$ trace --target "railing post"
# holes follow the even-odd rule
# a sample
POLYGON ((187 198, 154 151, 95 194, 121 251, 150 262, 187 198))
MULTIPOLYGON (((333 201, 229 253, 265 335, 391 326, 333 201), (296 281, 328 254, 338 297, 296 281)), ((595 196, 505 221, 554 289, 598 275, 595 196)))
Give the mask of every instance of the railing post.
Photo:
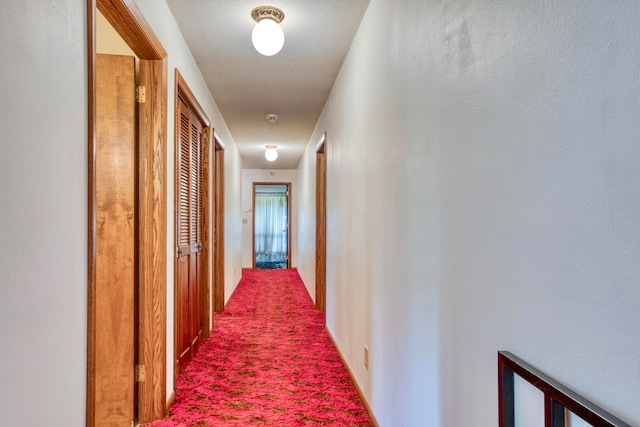
POLYGON ((565 427, 566 418, 565 417, 566 414, 565 407, 556 400, 552 400, 552 423, 553 427, 565 427))
POLYGON ((514 393, 514 373, 505 366, 503 356, 499 353, 498 362, 499 398, 499 412, 500 416, 499 421, 499 427, 515 427, 514 393))
POLYGON ((545 393, 544 399, 545 401, 545 427, 565 427, 565 410, 564 406, 554 399, 550 395, 545 393))

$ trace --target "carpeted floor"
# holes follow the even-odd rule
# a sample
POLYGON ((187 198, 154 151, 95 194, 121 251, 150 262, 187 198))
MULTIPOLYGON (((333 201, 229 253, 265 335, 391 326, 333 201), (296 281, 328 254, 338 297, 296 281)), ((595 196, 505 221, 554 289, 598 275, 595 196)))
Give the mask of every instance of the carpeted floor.
POLYGON ((272 426, 289 427, 298 426, 363 427, 372 425, 346 369, 323 326, 323 314, 316 310, 296 270, 243 270, 243 277, 224 312, 215 314, 214 332, 202 346, 198 354, 177 381, 175 401, 168 418, 149 424, 154 427, 231 426, 272 426))

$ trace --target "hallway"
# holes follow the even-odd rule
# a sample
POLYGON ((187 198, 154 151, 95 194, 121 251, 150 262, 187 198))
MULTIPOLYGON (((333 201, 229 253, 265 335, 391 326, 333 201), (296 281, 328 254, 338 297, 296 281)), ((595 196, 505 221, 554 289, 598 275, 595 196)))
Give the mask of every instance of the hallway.
MULTIPOLYGON (((326 325, 376 422, 383 427, 497 426, 500 418, 498 353, 513 353, 631 425, 640 425, 640 25, 640 0, 496 1, 370 0, 352 30, 337 46, 346 54, 324 87, 315 79, 327 66, 324 54, 312 55, 303 41, 318 37, 311 47, 337 51, 320 36, 360 0, 284 1, 269 4, 287 13, 282 25, 287 40, 280 54, 264 58, 251 46, 253 1, 116 0, 35 2, 5 2, 0 18, 1 92, 0 196, 0 426, 96 427, 106 423, 96 403, 121 398, 128 418, 119 425, 129 427, 135 419, 134 399, 122 399, 124 386, 104 388, 110 399, 96 397, 98 372, 129 388, 145 373, 139 420, 159 426, 241 424, 240 417, 262 417, 279 426, 306 422, 301 416, 321 417, 325 402, 355 404, 355 394, 316 399, 317 366, 338 364, 336 353, 315 352, 303 331, 316 333, 314 344, 333 348, 303 291, 304 308, 276 311, 290 295, 240 308, 236 300, 264 281, 252 268, 252 183, 291 182, 290 262, 311 296, 326 289, 326 325), (137 216, 122 216, 140 238, 136 254, 115 257, 124 262, 137 261, 134 273, 140 303, 152 309, 121 316, 150 339, 109 347, 124 352, 97 351, 98 324, 97 265, 103 250, 94 245, 99 225, 109 218, 96 216, 96 70, 98 6, 125 48, 143 43, 142 60, 155 61, 144 76, 151 85, 121 92, 139 94, 135 109, 157 112, 150 121, 134 120, 133 127, 144 134, 135 151, 135 181, 144 179, 149 186, 134 185, 137 216), (176 116, 183 79, 210 123, 208 187, 202 206, 225 207, 206 227, 221 253, 202 262, 214 301, 206 312, 215 320, 213 335, 181 379, 176 378, 177 294, 176 184, 180 181, 176 116), (102 368, 97 353, 122 362, 123 376, 102 368), (297 131, 294 146, 277 137, 277 129, 291 125, 297 131), (302 114, 309 97, 322 94, 316 113, 302 114), (251 93, 252 108, 237 107, 239 91, 251 93), (325 221, 318 221, 317 193, 325 193, 325 221), (271 163, 265 157, 267 143, 277 145, 279 157, 271 163), (188 37, 220 33, 194 48, 188 37), (324 250, 325 275, 317 280, 316 261, 324 250), (325 245, 316 249, 319 222, 324 222, 325 245), (136 346, 143 351, 137 362, 129 350, 136 346), (224 413, 235 419, 215 420, 213 413, 224 413), (258 384, 275 384, 267 389, 248 389, 258 384), (232 298, 223 315, 213 314, 232 298), (279 117, 276 123, 266 121, 271 112, 279 117), (270 79, 271 68, 285 70, 270 79), (304 73, 300 62, 314 66, 304 73)), ((339 366, 338 377, 347 381, 346 369, 339 366)))
POLYGON ((251 425, 298 426, 372 426, 371 422, 345 367, 324 327, 323 314, 315 309, 296 270, 243 270, 243 277, 224 311, 215 314, 213 334, 200 348, 199 353, 177 380, 175 402, 167 418, 149 425, 155 427, 194 426, 247 426, 251 425))

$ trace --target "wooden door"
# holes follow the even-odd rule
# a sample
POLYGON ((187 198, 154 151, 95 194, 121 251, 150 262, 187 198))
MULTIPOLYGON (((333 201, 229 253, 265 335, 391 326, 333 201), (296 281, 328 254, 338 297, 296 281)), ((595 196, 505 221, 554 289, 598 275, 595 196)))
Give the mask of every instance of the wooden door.
POLYGON ((135 261, 136 205, 135 184, 136 180, 135 85, 135 61, 133 56, 100 55, 96 59, 96 160, 95 173, 96 221, 96 269, 95 298, 100 303, 95 305, 95 426, 130 426, 134 420, 135 294, 135 261))
POLYGON ((177 251, 176 315, 177 322, 176 329, 177 355, 176 365, 178 374, 187 366, 199 348, 203 338, 203 308, 202 282, 203 216, 203 127, 197 117, 181 99, 178 106, 179 121, 177 152, 177 203, 177 251))
POLYGON ((325 312, 326 306, 326 157, 325 152, 326 134, 316 154, 316 261, 315 266, 316 272, 315 276, 316 296, 316 308, 325 312))
POLYGON ((224 311, 224 302, 225 298, 224 289, 225 276, 224 271, 224 187, 224 148, 214 133, 213 164, 214 169, 212 174, 214 182, 212 187, 213 191, 213 217, 212 221, 213 227, 213 248, 212 255, 213 277, 212 286, 213 290, 212 295, 212 306, 214 311, 219 312, 224 311))

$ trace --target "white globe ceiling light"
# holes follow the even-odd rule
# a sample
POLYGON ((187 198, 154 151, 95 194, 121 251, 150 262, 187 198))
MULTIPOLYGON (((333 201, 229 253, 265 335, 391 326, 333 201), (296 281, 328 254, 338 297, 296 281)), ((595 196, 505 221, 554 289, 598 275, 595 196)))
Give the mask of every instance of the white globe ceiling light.
POLYGON ((282 48, 284 44, 284 33, 279 24, 284 18, 284 14, 280 9, 269 6, 260 6, 252 10, 251 16, 257 23, 252 32, 252 41, 255 48, 259 53, 265 56, 272 56, 278 53, 282 48))
POLYGON ((265 154, 265 158, 269 161, 274 161, 276 160, 278 156, 278 152, 276 150, 277 146, 273 145, 267 145, 266 148, 265 154))

